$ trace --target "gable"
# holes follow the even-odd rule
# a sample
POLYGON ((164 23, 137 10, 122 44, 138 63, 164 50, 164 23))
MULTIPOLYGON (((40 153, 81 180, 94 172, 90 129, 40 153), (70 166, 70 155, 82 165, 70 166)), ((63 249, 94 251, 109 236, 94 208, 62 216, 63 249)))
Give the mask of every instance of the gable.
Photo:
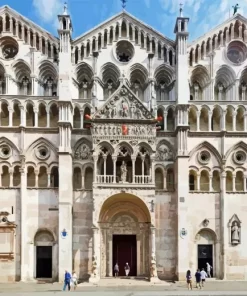
POLYGON ((125 83, 122 83, 118 89, 110 96, 101 108, 97 110, 93 118, 94 119, 109 119, 114 120, 119 119, 126 120, 124 119, 137 120, 155 120, 152 114, 147 108, 135 95, 128 87, 125 83))
POLYGON ((51 41, 55 42, 53 43, 58 43, 59 41, 59 39, 51 34, 47 31, 42 28, 33 22, 22 15, 18 13, 18 12, 6 5, 1 7, 0 8, 0 16, 6 14, 10 16, 16 20, 17 21, 23 24, 28 28, 29 28, 33 31, 38 33, 42 35, 51 41))
POLYGON ((155 30, 150 26, 144 23, 130 14, 125 11, 122 12, 112 17, 83 34, 73 40, 73 45, 75 46, 79 44, 84 41, 96 36, 97 34, 101 34, 105 32, 105 30, 112 28, 110 27, 114 27, 118 24, 120 24, 124 21, 127 22, 133 26, 133 28, 137 28, 141 31, 142 31, 151 37, 155 39, 156 39, 162 43, 165 43, 172 47, 175 45, 175 42, 162 34, 155 30))

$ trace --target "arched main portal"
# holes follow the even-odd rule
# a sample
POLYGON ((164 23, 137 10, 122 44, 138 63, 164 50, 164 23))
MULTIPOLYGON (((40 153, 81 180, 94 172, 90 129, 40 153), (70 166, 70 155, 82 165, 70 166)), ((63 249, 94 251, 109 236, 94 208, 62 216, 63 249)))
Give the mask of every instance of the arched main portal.
POLYGON ((139 198, 133 195, 124 193, 120 193, 112 196, 105 201, 102 206, 99 217, 99 224, 101 237, 100 258, 101 256, 100 273, 101 277, 112 276, 113 274, 113 267, 117 261, 120 268, 120 275, 124 274, 124 266, 127 261, 131 266, 130 276, 149 276, 150 252, 150 234, 151 218, 150 213, 145 203, 139 198))

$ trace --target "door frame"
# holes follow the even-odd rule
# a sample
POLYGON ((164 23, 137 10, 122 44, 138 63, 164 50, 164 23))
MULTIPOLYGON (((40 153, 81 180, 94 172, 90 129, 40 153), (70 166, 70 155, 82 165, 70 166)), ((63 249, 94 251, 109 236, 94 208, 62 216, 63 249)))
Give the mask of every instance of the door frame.
MULTIPOLYGON (((213 265, 212 263, 213 273, 213 277, 211 278, 215 278, 215 272, 216 274, 215 268, 216 264, 215 263, 214 248, 214 244, 209 244, 210 243, 206 244, 197 244, 197 268, 200 268, 198 267, 198 263, 199 257, 198 259, 199 253, 199 246, 212 246, 212 259, 213 265)), ((204 270, 206 271, 205 267, 204 270)))
MULTIPOLYGON (((113 255, 114 251, 114 235, 115 237, 120 236, 130 236, 135 237, 135 249, 136 255, 135 254, 136 261, 135 259, 136 263, 135 261, 136 265, 135 263, 136 267, 135 269, 136 273, 135 271, 136 275, 133 277, 136 277, 138 275, 137 270, 137 260, 138 262, 137 257, 137 235, 133 234, 113 234, 112 237, 112 259, 113 261, 114 253, 113 255)), ((112 261, 112 272, 113 274, 113 270, 114 268, 115 262, 112 261)), ((131 262, 129 263, 130 265, 131 268, 131 262)))
POLYGON ((37 246, 43 246, 43 247, 47 246, 51 246, 52 248, 52 278, 48 278, 52 280, 52 281, 56 280, 57 272, 57 262, 56 258, 57 254, 57 245, 56 245, 52 242, 36 242, 34 246, 34 265, 33 276, 36 280, 37 278, 36 274, 37 268, 37 246))

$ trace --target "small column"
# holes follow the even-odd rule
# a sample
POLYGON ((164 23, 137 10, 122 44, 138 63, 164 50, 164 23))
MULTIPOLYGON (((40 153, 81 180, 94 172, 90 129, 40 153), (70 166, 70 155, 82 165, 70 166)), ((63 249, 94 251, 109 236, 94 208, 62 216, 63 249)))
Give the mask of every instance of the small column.
POLYGON ((89 54, 92 55, 93 51, 92 52, 93 47, 92 40, 90 40, 89 43, 89 54))
POLYGON ((166 111, 164 111, 163 116, 164 132, 165 131, 167 130, 167 116, 168 112, 166 111))
POLYGON ((244 130, 246 133, 247 129, 247 113, 245 110, 244 115, 244 130))
POLYGON ((19 24, 17 20, 16 19, 15 26, 15 36, 19 37, 19 24))
POLYGON ((145 34, 144 37, 144 49, 147 49, 147 34, 145 34))
POLYGON ((212 131, 212 124, 211 126, 212 120, 212 116, 213 112, 211 111, 209 111, 208 114, 208 130, 211 131, 212 131))
POLYGON ((229 43, 229 29, 227 27, 226 32, 226 43, 229 43))
POLYGON ((126 38, 130 39, 129 38, 129 22, 126 22, 126 38))
POLYGON ((38 181, 39 171, 36 169, 34 173, 35 173, 35 188, 38 188, 38 181))
POLYGON ((198 64, 201 59, 201 47, 199 44, 197 48, 198 54, 198 58, 197 62, 198 64))
POLYGON ((247 183, 246 185, 247 181, 247 177, 246 172, 243 177, 245 178, 243 179, 244 185, 244 192, 246 192, 247 190, 247 183))
POLYGON ((95 42, 95 50, 97 53, 99 49, 98 48, 98 37, 96 37, 95 42))
POLYGON ((170 64, 169 63, 169 48, 166 48, 166 63, 170 64))
POLYGON ((122 36, 122 24, 119 24, 119 38, 123 37, 122 36))
POLYGON ((3 28, 3 32, 6 32, 6 15, 4 14, 2 18, 3 28))
POLYGON ((138 30, 138 45, 141 46, 141 32, 142 31, 138 30))
POLYGON ((46 109, 47 120, 47 124, 46 127, 50 127, 50 107, 47 106, 46 109))
POLYGON ((22 35, 21 39, 25 42, 25 27, 22 23, 22 35))
POLYGON ((13 187, 13 168, 10 168, 9 172, 10 176, 10 180, 9 187, 13 187))
POLYGON ((42 36, 39 36, 39 50, 42 54, 42 36))
POLYGON ((83 90, 84 88, 83 95, 83 99, 87 99, 88 84, 87 80, 86 82, 83 82, 83 90))
POLYGON ((47 173, 47 187, 50 188, 51 186, 51 173, 49 170, 47 173))
POLYGON ((113 41, 116 42, 116 27, 117 26, 113 27, 113 41))
POLYGON ((104 44, 104 32, 102 32, 101 35, 101 49, 105 47, 104 44))
POLYGON ((107 155, 103 155, 104 165, 104 180, 103 178, 105 184, 106 182, 106 165, 107 155))
POLYGON ((96 182, 97 171, 97 167, 98 155, 93 155, 94 165, 94 182, 96 182))
POLYGON ((236 175, 234 172, 232 175, 232 189, 234 193, 236 190, 236 175))
POLYGON ((238 78, 235 82, 235 100, 238 101, 239 101, 239 80, 238 78))
POLYGON ((132 164, 132 183, 135 183, 135 165, 136 157, 135 156, 131 156, 132 164))
POLYGON ((30 29, 28 29, 27 32, 27 43, 30 44, 30 29))
POLYGON ((223 33, 224 32, 220 32, 220 47, 223 47, 224 46, 223 33))
POLYGON ((141 167, 142 173, 142 183, 144 183, 144 163, 145 157, 142 156, 141 158, 142 164, 142 169, 141 167))
POLYGON ((203 54, 202 59, 204 60, 206 57, 206 49, 207 45, 205 41, 203 44, 203 54))
POLYGON ((13 19, 11 16, 9 19, 10 29, 10 33, 13 34, 13 19))
POLYGON ((132 39, 135 45, 135 28, 133 24, 132 26, 132 39))
POLYGON ((12 107, 8 106, 9 116, 9 127, 12 127, 13 125, 13 111, 12 107))
POLYGON ((236 118, 237 112, 235 111, 233 111, 233 131, 236 131, 236 118))
POLYGON ((199 90, 199 86, 196 82, 194 85, 195 98, 196 102, 199 98, 198 92, 199 90))
POLYGON ((39 112, 38 108, 34 108, 34 116, 35 114, 34 123, 34 127, 38 127, 38 110, 39 112))
POLYGON ((26 122, 25 121, 25 110, 23 105, 20 104, 18 105, 20 109, 20 114, 21 112, 20 116, 21 116, 20 120, 20 124, 21 126, 25 126, 26 122))
POLYGON ((114 177, 113 182, 114 183, 116 183, 116 167, 117 157, 115 156, 112 157, 113 165, 113 179, 114 177))
POLYGON ((212 183, 213 175, 211 174, 209 174, 209 192, 212 192, 213 191, 212 187, 212 183))
POLYGON ((53 86, 53 80, 51 79, 50 78, 47 82, 48 92, 48 96, 52 97, 50 96, 52 96, 53 86))
POLYGON ((37 44, 36 45, 37 41, 37 39, 36 41, 37 37, 36 32, 33 32, 33 46, 36 50, 37 44))
POLYGON ((222 100, 223 86, 224 85, 219 84, 218 87, 218 101, 221 101, 222 100))
POLYGON ((226 110, 223 110, 223 112, 221 120, 221 127, 224 132, 226 129, 225 125, 226 115, 226 110))
POLYGON ((246 97, 246 87, 247 86, 243 85, 241 87, 242 92, 241 95, 241 100, 244 101, 245 101, 246 97))
POLYGON ((235 39, 234 38, 234 26, 232 24, 231 29, 231 40, 235 39))
POLYGON ((196 184, 196 190, 199 191, 200 191, 200 174, 198 171, 197 175, 196 184))
POLYGON ((107 45, 110 45, 110 29, 108 29, 107 32, 107 45))
POLYGON ((80 128, 83 129, 84 121, 84 110, 82 109, 80 109, 80 128))
POLYGON ((24 95, 28 95, 28 86, 29 80, 26 78, 24 78, 22 83, 23 85, 23 93, 24 95))
POLYGON ((242 41, 243 37, 242 35, 243 29, 243 28, 241 24, 238 29, 239 29, 239 39, 241 39, 242 41))
POLYGON ((153 47, 152 38, 149 43, 150 43, 150 53, 154 52, 153 51, 153 47))
POLYGON ((200 115, 201 111, 196 111, 197 119, 197 132, 201 131, 200 130, 200 115))

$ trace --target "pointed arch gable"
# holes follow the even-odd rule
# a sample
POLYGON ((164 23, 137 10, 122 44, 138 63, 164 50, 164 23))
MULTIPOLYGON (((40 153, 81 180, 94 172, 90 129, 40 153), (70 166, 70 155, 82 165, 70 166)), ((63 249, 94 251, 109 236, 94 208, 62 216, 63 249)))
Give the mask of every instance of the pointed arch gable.
POLYGON ((193 155, 199 150, 203 148, 205 148, 209 150, 216 158, 218 162, 218 164, 221 164, 222 162, 222 158, 219 152, 218 151, 213 145, 206 141, 205 141, 201 143, 192 149, 189 153, 189 161, 193 155))
POLYGON ((222 65, 217 71, 216 73, 215 82, 215 86, 221 83, 225 88, 226 88, 235 82, 236 78, 236 75, 234 71, 230 66, 226 65, 222 65))
POLYGON ((166 64, 162 64, 155 69, 154 76, 155 79, 157 84, 161 84, 159 83, 162 82, 162 81, 168 85, 170 85, 175 79, 175 73, 174 69, 170 66, 166 64))
POLYGON ((100 74, 103 83, 105 84, 108 82, 106 81, 112 80, 112 81, 116 86, 118 83, 118 82, 120 75, 120 71, 118 67, 114 64, 110 62, 106 63, 101 67, 100 74))
POLYGON ((25 76, 30 77, 31 74, 31 70, 30 66, 27 62, 22 59, 17 59, 12 65, 12 67, 14 71, 16 78, 18 81, 22 81, 20 80, 25 77, 25 76))
POLYGON ((174 151, 174 147, 173 146, 168 140, 164 139, 160 140, 157 144, 156 149, 157 151, 158 149, 161 145, 164 145, 168 147, 172 152, 174 151))
POLYGON ((93 70, 91 66, 84 62, 82 62, 78 64, 75 70, 76 76, 78 83, 81 83, 84 79, 91 83, 92 79, 92 78, 94 74, 93 70))
POLYGON ((226 153, 224 157, 225 159, 229 159, 228 158, 231 154, 234 151, 238 149, 243 149, 247 154, 247 144, 245 142, 241 141, 231 147, 226 153))
POLYGON ((0 146, 6 144, 8 145, 13 149, 18 152, 18 154, 20 153, 20 149, 10 140, 7 138, 3 136, 4 137, 0 137, 0 146))
POLYGON ((115 150, 117 153, 121 147, 125 147, 128 151, 130 154, 130 155, 134 153, 133 147, 127 142, 125 141, 121 141, 117 146, 115 150))
POLYGON ((83 137, 84 138, 81 138, 75 143, 74 148, 73 150, 76 151, 80 145, 84 144, 88 145, 89 148, 92 149, 92 142, 87 139, 83 137))
POLYGON ((26 150, 25 148, 25 154, 29 154, 29 152, 36 148, 39 145, 43 144, 45 145, 53 151, 56 156, 57 154, 57 149, 54 145, 53 143, 52 143, 48 140, 46 138, 40 137, 28 146, 26 150))
POLYGON ((42 82, 45 83, 47 79, 51 78, 56 82, 58 78, 58 72, 54 65, 51 61, 45 60, 44 60, 40 62, 39 67, 39 77, 42 82))
POLYGON ((142 84, 140 85, 145 85, 147 83, 148 77, 148 72, 146 68, 142 65, 138 63, 134 63, 130 68, 129 72, 130 72, 129 76, 130 78, 130 82, 133 83, 134 83, 135 80, 137 80, 142 84))

